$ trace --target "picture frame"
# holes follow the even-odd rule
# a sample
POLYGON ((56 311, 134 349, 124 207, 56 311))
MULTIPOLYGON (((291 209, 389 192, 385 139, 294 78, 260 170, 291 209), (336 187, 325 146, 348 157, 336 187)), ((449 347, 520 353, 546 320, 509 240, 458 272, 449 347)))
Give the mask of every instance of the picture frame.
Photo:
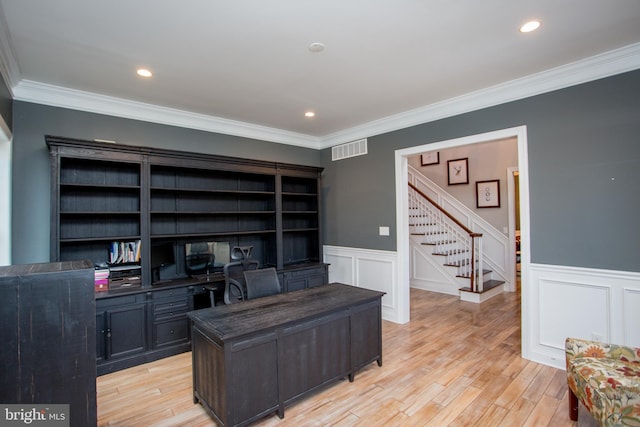
POLYGON ((439 164, 439 152, 436 151, 434 152, 421 153, 421 166, 425 166, 439 164))
POLYGON ((468 167, 468 158, 459 158, 461 159, 448 160, 447 164, 448 166, 448 185, 469 184, 468 167))
POLYGON ((477 208, 487 208, 500 207, 500 186, 499 180, 487 180, 483 181, 476 181, 476 194, 477 208))

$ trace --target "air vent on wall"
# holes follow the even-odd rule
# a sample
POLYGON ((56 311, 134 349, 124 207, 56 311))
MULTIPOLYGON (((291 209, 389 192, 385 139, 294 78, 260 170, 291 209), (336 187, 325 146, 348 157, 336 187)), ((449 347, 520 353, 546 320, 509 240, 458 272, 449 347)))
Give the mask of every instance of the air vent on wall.
POLYGON ((355 141, 339 145, 332 147, 332 161, 340 160, 361 155, 367 154, 367 138, 355 141))

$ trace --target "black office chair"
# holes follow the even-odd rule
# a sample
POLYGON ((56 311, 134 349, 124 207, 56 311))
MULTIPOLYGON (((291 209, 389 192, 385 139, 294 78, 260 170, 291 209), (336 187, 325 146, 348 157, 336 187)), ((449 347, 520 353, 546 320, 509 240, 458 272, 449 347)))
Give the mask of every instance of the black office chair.
POLYGON ((244 271, 244 275, 246 286, 246 299, 253 299, 281 293, 281 286, 277 274, 276 269, 272 267, 261 269, 244 271))
POLYGON ((241 247, 234 247, 231 253, 232 261, 224 265, 223 270, 225 281, 224 300, 225 304, 232 304, 247 299, 246 295, 244 273, 246 271, 259 269, 260 265, 259 261, 250 259, 252 246, 243 246, 241 247))

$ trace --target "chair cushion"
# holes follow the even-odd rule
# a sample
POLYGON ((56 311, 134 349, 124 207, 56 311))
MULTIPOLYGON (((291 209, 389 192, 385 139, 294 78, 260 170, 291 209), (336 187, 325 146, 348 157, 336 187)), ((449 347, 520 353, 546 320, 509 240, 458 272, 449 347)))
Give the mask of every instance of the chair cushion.
POLYGON ((592 415, 603 426, 640 426, 640 363, 635 361, 596 357, 577 357, 568 362, 567 369, 569 387, 592 415))

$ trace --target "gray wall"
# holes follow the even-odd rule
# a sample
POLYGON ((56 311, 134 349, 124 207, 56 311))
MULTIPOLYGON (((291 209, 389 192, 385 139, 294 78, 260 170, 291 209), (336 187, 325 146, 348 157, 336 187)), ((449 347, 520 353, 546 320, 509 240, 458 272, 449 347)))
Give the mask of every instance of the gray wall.
POLYGON ((640 81, 640 69, 628 73, 505 104, 368 138, 368 155, 332 162, 330 149, 323 150, 325 209, 325 244, 369 249, 396 250, 395 185, 394 150, 523 125, 527 125, 530 190, 531 246, 531 261, 537 263, 640 272, 640 199, 640 81), (378 225, 390 225, 392 236, 382 237, 377 235, 378 225))
POLYGON ((321 153, 316 150, 176 127, 162 125, 16 101, 14 105, 13 154, 12 189, 13 193, 12 210, 12 263, 17 264, 49 261, 50 198, 49 158, 44 135, 53 135, 91 140, 95 138, 113 140, 123 144, 164 148, 298 164, 320 166, 321 153))

